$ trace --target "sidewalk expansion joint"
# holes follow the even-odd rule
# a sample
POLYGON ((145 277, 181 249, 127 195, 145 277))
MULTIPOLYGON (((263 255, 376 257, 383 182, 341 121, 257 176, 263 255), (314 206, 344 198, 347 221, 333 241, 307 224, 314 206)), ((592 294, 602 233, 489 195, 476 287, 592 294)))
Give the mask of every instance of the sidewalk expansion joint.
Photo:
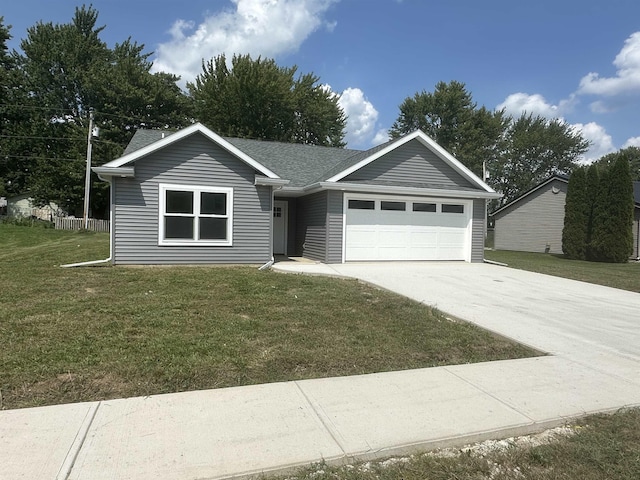
POLYGON ((68 452, 56 478, 56 480, 68 480, 80 452, 83 447, 89 431, 93 423, 98 410, 102 403, 102 401, 98 401, 91 406, 68 452))
POLYGON ((346 451, 344 447, 339 440, 336 434, 329 424, 323 418, 319 413, 311 400, 305 392, 300 386, 298 381, 294 381, 296 386, 315 415, 318 420, 324 428, 329 434, 333 440, 342 452, 344 457, 348 457, 346 451))

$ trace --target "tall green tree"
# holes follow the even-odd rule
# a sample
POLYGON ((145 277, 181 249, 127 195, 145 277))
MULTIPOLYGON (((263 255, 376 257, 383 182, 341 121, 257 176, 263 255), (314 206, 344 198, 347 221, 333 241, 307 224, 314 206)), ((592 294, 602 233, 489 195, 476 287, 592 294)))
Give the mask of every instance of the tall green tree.
POLYGON ((319 84, 319 78, 311 73, 296 77, 297 67, 280 67, 271 59, 252 59, 250 55, 234 55, 229 69, 225 55, 220 55, 202 64, 203 71, 187 87, 193 101, 195 118, 222 135, 295 143, 304 143, 328 146, 344 146, 345 115, 338 104, 338 97, 319 84))
POLYGON ((11 27, 4 25, 4 19, 0 16, 0 195, 14 195, 20 193, 24 190, 31 172, 32 166, 25 154, 29 149, 22 137, 22 126, 29 117, 31 113, 28 107, 31 101, 23 87, 24 81, 18 65, 18 58, 15 52, 9 52, 7 43, 12 37, 10 31, 11 27))
POLYGON ((600 177, 598 165, 596 163, 592 163, 588 168, 586 174, 586 211, 587 218, 586 233, 586 258, 588 259, 592 258, 591 247, 594 225, 595 211, 600 181, 600 177))
MULTIPOLYGON (((22 55, 17 56, 20 91, 25 92, 21 103, 28 116, 19 122, 21 144, 10 147, 21 156, 20 167, 14 166, 10 169, 15 172, 23 171, 21 189, 26 190, 40 203, 55 202, 71 213, 80 213, 83 204, 86 150, 90 111, 94 113, 95 124, 100 130, 99 137, 93 140, 93 165, 99 165, 119 156, 137 128, 179 128, 191 122, 188 100, 176 84, 177 77, 165 73, 151 74, 150 53, 144 53, 144 46, 128 39, 110 49, 100 36, 105 27, 98 24, 98 12, 93 7, 77 7, 70 23, 58 24, 39 22, 27 30, 27 36, 21 42, 22 55)), ((106 211, 108 186, 92 175, 91 209, 98 215, 106 211)))
POLYGON ((548 120, 539 116, 525 115, 515 118, 505 115, 504 110, 492 111, 477 105, 463 82, 438 82, 433 92, 423 91, 405 99, 399 107, 400 113, 389 132, 393 139, 417 129, 423 131, 479 176, 485 164, 489 169, 489 185, 504 195, 501 203, 507 203, 553 174, 568 174, 576 166, 578 158, 586 151, 589 145, 580 134, 560 120, 548 120))
POLYGON ((7 194, 7 178, 8 160, 5 153, 6 148, 4 148, 9 131, 10 121, 7 117, 8 111, 7 105, 10 100, 9 95, 11 91, 10 80, 11 71, 13 66, 11 57, 8 52, 7 42, 11 39, 10 26, 4 26, 4 18, 0 15, 0 197, 7 194))
POLYGON ((504 195, 502 202, 507 203, 550 176, 556 174, 570 174, 577 165, 581 155, 587 151, 589 144, 573 127, 558 119, 549 120, 542 117, 524 114, 516 119, 512 119, 505 133, 507 147, 501 156, 500 160, 491 166, 491 186, 504 195))
POLYGON ((423 131, 479 176, 482 172, 483 165, 495 162, 504 148, 503 135, 508 121, 503 111, 491 111, 483 107, 478 108, 465 84, 457 81, 437 83, 433 92, 423 91, 405 99, 399 107, 400 113, 389 132, 392 138, 397 138, 418 129, 423 131))
POLYGON ((574 169, 574 171, 569 180, 567 190, 565 205, 564 227, 562 233, 562 251, 568 258, 582 260, 586 259, 587 243, 587 229, 588 221, 587 186, 586 171, 584 167, 574 169))
POLYGON ((593 260, 606 262, 619 263, 627 262, 633 251, 633 234, 632 229, 634 205, 632 182, 629 167, 629 162, 625 156, 619 156, 608 171, 603 171, 600 177, 600 183, 594 211, 594 223, 590 250, 593 256, 593 260))
POLYGON ((602 168, 610 168, 620 156, 626 157, 629 164, 631 177, 633 181, 640 181, 640 147, 631 146, 603 156, 595 163, 602 168))

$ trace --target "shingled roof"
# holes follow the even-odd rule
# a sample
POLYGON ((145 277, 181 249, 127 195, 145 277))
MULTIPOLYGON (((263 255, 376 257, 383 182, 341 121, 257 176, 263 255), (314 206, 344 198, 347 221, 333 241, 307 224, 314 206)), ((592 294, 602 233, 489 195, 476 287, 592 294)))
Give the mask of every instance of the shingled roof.
MULTIPOLYGON (((328 174, 334 171, 339 172, 360 161, 363 151, 341 148, 257 140, 229 137, 222 137, 227 141, 275 173, 281 178, 290 180, 289 187, 302 187, 329 178, 328 174)), ((175 132, 167 130, 142 130, 137 130, 124 152, 123 156, 136 151, 166 137, 175 132)))

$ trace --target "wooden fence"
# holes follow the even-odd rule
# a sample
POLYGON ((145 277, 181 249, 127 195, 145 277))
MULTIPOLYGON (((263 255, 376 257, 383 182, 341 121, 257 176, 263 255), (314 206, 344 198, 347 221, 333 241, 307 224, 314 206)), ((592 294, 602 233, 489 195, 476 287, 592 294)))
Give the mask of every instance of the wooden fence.
MULTIPOLYGON (((79 230, 84 229, 84 220, 80 218, 54 217, 55 229, 68 230, 79 230)), ((109 220, 88 219, 87 230, 98 232, 109 232, 110 230, 109 220)))

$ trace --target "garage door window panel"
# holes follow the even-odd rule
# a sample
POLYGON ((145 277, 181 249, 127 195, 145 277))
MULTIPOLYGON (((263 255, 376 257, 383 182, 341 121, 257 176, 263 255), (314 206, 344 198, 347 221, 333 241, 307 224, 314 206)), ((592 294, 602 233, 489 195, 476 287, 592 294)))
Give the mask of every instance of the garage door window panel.
POLYGON ((422 203, 414 202, 413 205, 413 210, 414 212, 435 213, 437 209, 437 204, 435 203, 422 203))
POLYGON ((381 201, 381 210, 392 211, 406 211, 406 204, 405 202, 393 201, 381 201))
POLYGON ((462 204, 442 204, 442 213, 447 213, 464 214, 464 205, 462 204))
POLYGON ((375 200, 361 200, 351 199, 348 203, 348 209, 367 210, 375 210, 375 200))

